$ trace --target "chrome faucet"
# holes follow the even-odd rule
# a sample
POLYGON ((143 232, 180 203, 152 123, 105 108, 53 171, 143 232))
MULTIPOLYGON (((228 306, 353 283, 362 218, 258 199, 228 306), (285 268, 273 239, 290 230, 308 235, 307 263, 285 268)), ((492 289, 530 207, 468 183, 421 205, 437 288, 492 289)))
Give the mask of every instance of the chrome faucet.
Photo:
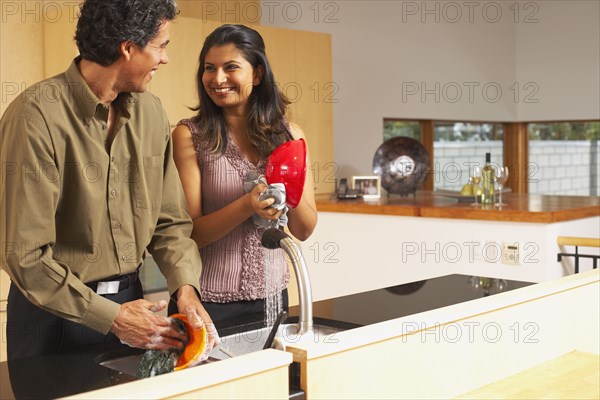
POLYGON ((312 294, 311 285, 307 267, 299 247, 284 231, 274 228, 270 228, 265 231, 262 236, 261 242, 263 246, 269 249, 273 249, 282 248, 287 254, 292 262, 296 276, 298 286, 299 306, 300 313, 299 317, 298 334, 303 335, 313 329, 312 294))

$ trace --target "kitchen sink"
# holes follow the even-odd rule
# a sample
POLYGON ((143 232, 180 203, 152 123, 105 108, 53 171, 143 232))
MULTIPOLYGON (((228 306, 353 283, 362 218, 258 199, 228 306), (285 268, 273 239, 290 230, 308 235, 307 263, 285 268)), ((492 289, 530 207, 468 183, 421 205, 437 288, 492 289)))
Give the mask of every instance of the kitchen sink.
MULTIPOLYGON (((311 329, 302 335, 299 332, 299 328, 297 323, 286 321, 279 326, 275 335, 272 345, 270 347, 284 351, 286 346, 295 344, 301 341, 311 341, 317 343, 335 343, 337 340, 335 336, 339 332, 343 330, 349 329, 347 324, 340 323, 336 321, 328 321, 317 318, 311 329)), ((264 327, 262 328, 243 331, 222 337, 220 345, 212 350, 209 357, 214 360, 222 360, 262 350, 265 346, 271 332, 272 327, 264 327)))
MULTIPOLYGON (((220 345, 212 350, 208 359, 199 365, 227 359, 258 351, 263 350, 271 332, 272 327, 258 326, 263 324, 254 324, 245 325, 224 329, 220 345)), ((354 328, 359 325, 319 318, 315 318, 311 330, 300 336, 298 330, 298 317, 289 317, 279 325, 271 347, 284 350, 286 346, 295 344, 301 341, 313 341, 317 343, 333 343, 337 342, 336 333, 341 331, 354 328)), ((97 363, 121 374, 125 374, 131 377, 136 377, 139 362, 145 350, 132 348, 126 348, 102 354, 95 359, 97 363)))
POLYGON ((136 377, 139 361, 140 361, 145 350, 134 348, 127 348, 108 352, 96 357, 96 362, 101 365, 115 371, 120 374, 125 374, 131 377, 136 377))

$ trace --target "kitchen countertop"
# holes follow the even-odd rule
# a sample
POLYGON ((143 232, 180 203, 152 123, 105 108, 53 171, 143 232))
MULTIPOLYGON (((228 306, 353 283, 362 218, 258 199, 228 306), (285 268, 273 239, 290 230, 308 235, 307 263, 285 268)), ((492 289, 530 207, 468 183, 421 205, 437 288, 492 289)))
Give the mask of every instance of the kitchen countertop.
MULTIPOLYGON (((40 356, 9 362, 0 363, 0 399, 29 398, 56 398, 90 391, 136 380, 136 378, 99 365, 95 360, 99 355, 114 351, 122 351, 128 347, 118 344, 87 346, 76 353, 68 353, 40 356)), ((484 296, 482 289, 473 289, 468 284, 469 277, 462 275, 450 275, 448 276, 421 281, 329 300, 335 307, 326 307, 335 312, 320 313, 317 308, 325 302, 315 302, 315 320, 319 317, 334 319, 357 325, 370 324, 470 300, 484 296)), ((233 332, 240 332, 240 325, 227 327, 218 327, 221 336, 225 336, 233 332)), ((504 281, 504 291, 531 284, 523 282, 504 281)), ((257 320, 253 317, 242 322, 242 325, 255 326, 257 320)), ((492 289, 491 294, 497 293, 498 289, 492 289)), ((290 314, 294 314, 293 307, 290 314)))
POLYGON ((503 202, 507 204, 501 208, 497 207, 492 207, 484 209, 480 206, 473 206, 468 202, 460 202, 454 198, 441 195, 432 191, 419 191, 415 194, 403 197, 394 195, 390 196, 384 195, 378 199, 350 199, 340 200, 330 194, 316 195, 316 204, 319 212, 355 213, 385 215, 481 220, 507 221, 516 222, 550 223, 573 220, 590 217, 600 216, 600 198, 588 196, 552 196, 512 193, 503 193, 503 202))

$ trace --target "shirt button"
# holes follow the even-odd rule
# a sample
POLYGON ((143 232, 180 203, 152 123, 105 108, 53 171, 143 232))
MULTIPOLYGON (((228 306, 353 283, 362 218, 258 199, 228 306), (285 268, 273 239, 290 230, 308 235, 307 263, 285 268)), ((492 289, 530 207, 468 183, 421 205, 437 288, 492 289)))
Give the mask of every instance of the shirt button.
POLYGON ((112 197, 116 196, 116 190, 114 189, 112 189, 110 193, 112 197))
POLYGON ((104 122, 103 124, 102 122, 101 127, 104 131, 105 130, 107 126, 104 122))
POLYGON ((120 229, 121 225, 121 224, 117 222, 114 224, 114 228, 116 229, 120 229))
POLYGON ((123 261, 126 261, 127 260, 127 256, 123 255, 122 258, 123 261))

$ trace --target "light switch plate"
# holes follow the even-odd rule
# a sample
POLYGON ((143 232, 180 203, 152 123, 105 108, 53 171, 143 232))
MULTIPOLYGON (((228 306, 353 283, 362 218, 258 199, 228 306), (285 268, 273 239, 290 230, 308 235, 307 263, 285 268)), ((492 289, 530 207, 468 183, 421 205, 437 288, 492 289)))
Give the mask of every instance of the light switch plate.
POLYGON ((516 265, 520 265, 520 251, 518 242, 502 242, 502 263, 507 264, 516 265))

